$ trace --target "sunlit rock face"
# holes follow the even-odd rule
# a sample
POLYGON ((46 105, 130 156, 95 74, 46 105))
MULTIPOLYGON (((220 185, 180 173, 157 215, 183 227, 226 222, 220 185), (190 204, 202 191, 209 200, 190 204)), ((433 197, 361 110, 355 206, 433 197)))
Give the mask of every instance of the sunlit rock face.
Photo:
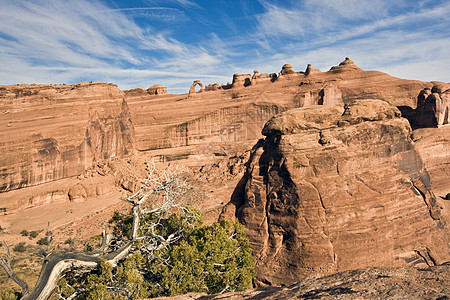
POLYGON ((331 273, 368 266, 419 266, 434 265, 449 259, 447 238, 436 200, 430 189, 430 179, 420 156, 411 140, 411 130, 408 121, 402 118, 398 109, 381 100, 362 99, 343 106, 318 106, 295 109, 279 114, 268 121, 262 132, 266 137, 255 145, 247 165, 247 171, 233 194, 232 200, 224 209, 222 217, 229 218, 237 217, 244 224, 257 260, 258 284, 289 285, 310 274, 319 273, 331 273))
POLYGON ((435 82, 433 88, 426 88, 421 91, 418 96, 417 101, 416 116, 415 125, 419 127, 435 127, 443 125, 450 124, 450 88, 448 84, 439 82, 435 82))
POLYGON ((236 143, 261 138, 261 128, 273 115, 290 109, 315 105, 333 105, 349 103, 358 99, 382 99, 393 105, 407 107, 411 110, 415 109, 419 92, 426 87, 431 88, 433 84, 419 81, 399 79, 382 72, 361 70, 351 59, 346 59, 336 66, 324 73, 308 64, 304 72, 295 72, 292 65, 287 64, 282 67, 279 78, 275 73, 269 74, 254 70, 252 74, 234 74, 232 83, 223 88, 218 84, 208 85, 204 92, 191 94, 192 98, 185 95, 168 94, 156 96, 144 95, 138 91, 127 92, 126 99, 129 106, 136 133, 136 145, 138 150, 165 149, 184 146, 203 145, 213 142, 236 143))
POLYGON ((0 122, 0 192, 44 183, 80 174, 95 162, 107 160, 115 156, 124 156, 132 152, 134 148, 134 131, 127 104, 123 97, 123 93, 115 85, 97 82, 72 85, 21 85, 1 87, 1 102, 2 118, 0 122))

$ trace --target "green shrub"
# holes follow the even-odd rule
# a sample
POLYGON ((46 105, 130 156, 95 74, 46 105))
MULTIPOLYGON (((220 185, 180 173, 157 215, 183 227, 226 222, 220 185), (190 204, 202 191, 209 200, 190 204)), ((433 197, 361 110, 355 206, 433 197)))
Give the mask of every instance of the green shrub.
MULTIPOLYGON (((116 269, 102 261, 97 271, 88 276, 85 293, 82 295, 83 299, 127 299, 131 294, 133 299, 137 299, 164 296, 172 296, 192 292, 206 292, 211 294, 226 291, 240 291, 250 287, 255 274, 254 267, 255 261, 251 253, 248 240, 240 223, 225 220, 206 227, 199 222, 187 224, 184 217, 174 214, 167 219, 161 221, 157 234, 166 237, 180 230, 184 231, 183 237, 176 243, 169 247, 154 251, 150 255, 143 250, 139 250, 122 262, 116 269), (115 285, 127 287, 127 293, 117 288, 115 293, 105 287, 115 285)), ((142 227, 144 231, 146 221, 144 217, 142 227)), ((143 249, 137 245, 136 249, 143 249)))
POLYGON ((96 247, 100 246, 100 244, 102 240, 102 236, 100 235, 95 235, 97 236, 92 236, 86 243, 84 246, 84 251, 89 251, 87 252, 93 251, 96 247))
POLYGON ((64 244, 73 245, 74 244, 74 240, 70 237, 69 238, 65 240, 64 244))
POLYGON ((206 292, 212 294, 224 291, 240 291, 250 287, 252 280, 255 275, 254 266, 255 262, 241 224, 225 220, 220 223, 216 222, 210 226, 201 226, 195 229, 168 253, 169 259, 167 264, 161 264, 156 261, 151 262, 148 267, 152 270, 149 275, 155 274, 150 281, 154 292, 153 296, 171 296, 191 292, 206 292))
POLYGON ((1 291, 0 294, 0 299, 5 300, 16 300, 21 298, 22 294, 19 292, 11 288, 9 288, 9 289, 1 291))
POLYGON ((27 230, 23 230, 19 233, 23 236, 28 236, 29 234, 29 232, 27 230))
POLYGON ((127 237, 131 234, 132 226, 132 220, 133 220, 131 212, 128 214, 124 214, 116 210, 111 218, 108 222, 112 228, 113 232, 112 232, 114 236, 123 237, 127 237))
POLYGON ((44 237, 40 239, 37 241, 38 246, 39 245, 48 245, 49 243, 47 239, 47 237, 44 237))
POLYGON ((446 200, 450 200, 450 193, 448 193, 445 198, 446 200))
POLYGON ((25 244, 26 243, 22 242, 18 244, 13 247, 13 251, 18 252, 25 252, 26 250, 25 244))
POLYGON ((36 238, 38 234, 36 231, 33 231, 29 232, 30 239, 31 238, 36 238))

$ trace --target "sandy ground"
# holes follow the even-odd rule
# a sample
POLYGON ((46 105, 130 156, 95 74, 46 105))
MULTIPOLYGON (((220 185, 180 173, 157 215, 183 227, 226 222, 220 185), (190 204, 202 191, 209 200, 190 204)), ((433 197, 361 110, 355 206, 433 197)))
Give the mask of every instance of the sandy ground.
POLYGON ((35 243, 38 239, 44 237, 49 223, 53 235, 55 243, 61 243, 70 238, 78 240, 85 240, 94 235, 100 234, 112 214, 115 210, 128 211, 131 205, 120 199, 122 195, 121 191, 117 189, 100 197, 92 197, 83 202, 70 202, 47 204, 22 210, 13 211, 0 216, 0 224, 4 230, 0 238, 9 244, 16 244, 20 242, 31 244, 35 243), (39 233, 38 237, 33 240, 20 236, 21 230, 34 231, 39 233))

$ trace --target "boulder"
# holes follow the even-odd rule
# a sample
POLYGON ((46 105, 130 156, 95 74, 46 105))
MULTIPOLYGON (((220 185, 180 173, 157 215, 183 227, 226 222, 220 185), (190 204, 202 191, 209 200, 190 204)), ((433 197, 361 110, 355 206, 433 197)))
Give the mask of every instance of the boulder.
POLYGON ((293 65, 288 64, 284 64, 286 65, 283 65, 281 72, 280 70, 280 75, 285 75, 294 74, 296 73, 292 66, 293 65))
POLYGON ((83 185, 79 184, 78 184, 74 186, 70 188, 70 189, 68 192, 68 197, 70 201, 75 202, 84 202, 88 196, 88 194, 85 187, 83 185))
POLYGON ((244 225, 257 261, 257 285, 289 285, 308 275, 316 273, 326 274, 369 266, 388 266, 395 267, 436 265, 449 259, 447 237, 435 196, 430 191, 430 178, 411 139, 411 129, 407 120, 401 118, 399 110, 383 101, 364 99, 342 106, 317 106, 295 109, 276 115, 266 123, 262 132, 266 137, 255 145, 250 156, 245 174, 233 193, 232 200, 224 208, 221 218, 238 218, 244 225))
POLYGON ((147 93, 151 95, 163 95, 168 93, 167 88, 163 85, 157 84, 152 86, 147 89, 147 93))

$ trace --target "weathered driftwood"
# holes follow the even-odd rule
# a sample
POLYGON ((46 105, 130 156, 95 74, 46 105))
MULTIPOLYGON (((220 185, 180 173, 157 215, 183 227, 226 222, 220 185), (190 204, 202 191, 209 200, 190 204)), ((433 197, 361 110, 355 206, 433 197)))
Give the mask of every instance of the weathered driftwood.
POLYGON ((34 288, 28 293, 21 298, 25 300, 38 299, 48 299, 53 291, 56 287, 58 281, 65 272, 71 269, 80 269, 93 270, 97 267, 99 262, 103 259, 105 260, 114 266, 129 253, 133 243, 131 241, 116 251, 105 255, 93 255, 77 252, 58 252, 50 254, 44 263, 38 280, 34 288))

